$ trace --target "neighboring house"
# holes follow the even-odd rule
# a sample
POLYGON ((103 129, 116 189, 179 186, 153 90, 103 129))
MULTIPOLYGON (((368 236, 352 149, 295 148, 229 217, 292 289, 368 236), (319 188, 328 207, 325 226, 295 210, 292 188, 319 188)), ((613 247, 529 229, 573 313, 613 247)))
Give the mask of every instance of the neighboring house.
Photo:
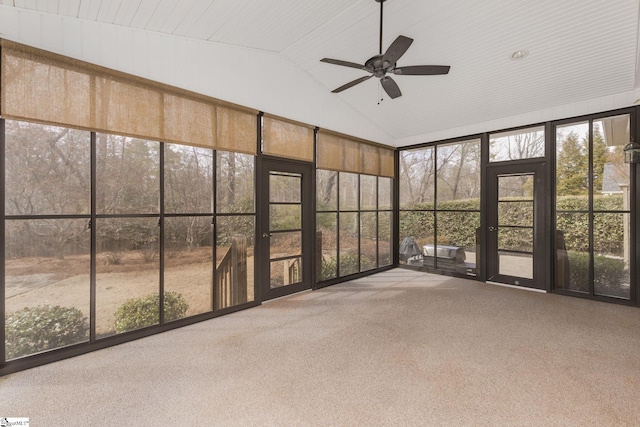
POLYGON ((618 169, 617 169, 615 164, 611 163, 605 163, 603 173, 602 190, 602 194, 606 195, 623 194, 624 192, 622 186, 628 186, 628 178, 624 177, 618 169))

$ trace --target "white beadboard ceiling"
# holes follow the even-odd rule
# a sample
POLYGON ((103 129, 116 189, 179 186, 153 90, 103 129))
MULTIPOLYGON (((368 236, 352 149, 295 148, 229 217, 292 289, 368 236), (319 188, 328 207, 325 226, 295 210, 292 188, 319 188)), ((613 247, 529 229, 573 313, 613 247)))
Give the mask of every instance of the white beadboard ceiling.
MULTIPOLYGON (((414 42, 397 66, 425 64, 451 65, 448 76, 393 76, 404 96, 391 100, 381 91, 378 79, 373 78, 339 94, 301 101, 300 96, 330 90, 366 74, 362 71, 319 62, 321 58, 328 57, 361 63, 378 53, 379 3, 369 0, 0 0, 0 14, 7 15, 7 29, 0 27, 1 36, 48 47, 46 29, 39 39, 29 38, 27 29, 8 23, 10 12, 37 13, 38 19, 22 19, 30 26, 39 21, 44 28, 62 32, 59 51, 67 50, 78 28, 110 34, 109 26, 163 35, 145 43, 146 55, 167 55, 157 41, 176 39, 224 46, 223 52, 242 51, 242 59, 229 62, 246 68, 237 72, 245 78, 285 85, 277 80, 287 78, 292 89, 277 89, 277 93, 257 90, 229 100, 315 124, 397 146, 503 128, 631 105, 638 97, 638 0, 486 0, 482 1, 422 0, 387 0, 384 4, 384 50, 399 34, 414 38, 414 42), (512 52, 526 48, 530 55, 519 61, 510 60, 512 52), (282 73, 279 65, 284 59, 292 69, 282 73), (345 112, 351 115, 354 126, 349 127, 345 112), (289 104, 296 105, 293 112, 282 106, 289 104)), ((225 94, 223 81, 216 82, 216 68, 196 71, 201 78, 193 89, 214 96, 225 94)), ((189 66, 202 66, 203 60, 195 57, 203 48, 180 53, 180 60, 189 66)), ((86 59, 110 66, 111 55, 104 51, 104 58, 85 52, 86 59)), ((227 57, 214 58, 220 70, 228 65, 227 57)), ((159 72, 147 69, 148 76, 155 77, 159 72)))

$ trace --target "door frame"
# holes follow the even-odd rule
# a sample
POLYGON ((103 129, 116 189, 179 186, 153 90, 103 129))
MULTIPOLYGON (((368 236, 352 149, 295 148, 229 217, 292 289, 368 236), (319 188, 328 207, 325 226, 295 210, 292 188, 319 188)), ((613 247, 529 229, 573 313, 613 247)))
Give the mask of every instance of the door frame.
POLYGON ((547 252, 548 243, 547 239, 548 217, 549 207, 547 201, 549 190, 547 175, 547 163, 545 159, 528 159, 520 161, 498 162, 487 165, 486 170, 487 195, 486 200, 487 223, 485 228, 486 244, 485 266, 486 270, 486 281, 496 283, 548 291, 549 287, 547 272, 551 266, 547 252), (533 173, 535 177, 534 192, 533 198, 534 202, 534 218, 533 279, 499 274, 497 233, 491 231, 492 226, 497 229, 498 211, 498 176, 519 173, 528 174, 533 173))
POLYGON ((257 291, 261 297, 261 301, 265 301, 305 290, 315 288, 315 270, 313 253, 315 234, 315 194, 313 190, 315 183, 315 169, 313 163, 269 157, 263 155, 258 173, 256 207, 257 216, 256 233, 256 275, 257 291), (269 204, 269 175, 271 171, 301 174, 302 178, 301 198, 302 210, 302 280, 298 283, 271 289, 270 285, 269 204))

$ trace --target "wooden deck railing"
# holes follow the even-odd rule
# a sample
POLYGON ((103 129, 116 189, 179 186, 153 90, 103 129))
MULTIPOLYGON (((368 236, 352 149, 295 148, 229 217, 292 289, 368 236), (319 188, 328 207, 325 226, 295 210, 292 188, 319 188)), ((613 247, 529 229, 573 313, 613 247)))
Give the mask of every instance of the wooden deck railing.
POLYGON ((215 296, 214 294, 215 309, 219 309, 233 306, 247 302, 247 241, 246 236, 234 236, 231 240, 231 245, 216 268, 215 296))

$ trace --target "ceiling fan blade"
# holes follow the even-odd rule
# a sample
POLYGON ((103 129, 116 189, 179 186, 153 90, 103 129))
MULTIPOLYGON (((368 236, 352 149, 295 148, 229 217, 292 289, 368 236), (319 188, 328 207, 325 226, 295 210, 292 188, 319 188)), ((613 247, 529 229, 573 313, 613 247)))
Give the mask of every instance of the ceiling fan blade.
POLYGON ((370 76, 365 76, 357 79, 337 88, 332 91, 332 93, 338 93, 356 85, 369 79, 374 76, 372 75, 368 75, 370 76))
POLYGON ((451 66, 431 65, 421 65, 417 66, 411 66, 399 67, 392 70, 393 74, 400 75, 435 75, 448 74, 451 66))
POLYGON ((328 58, 324 58, 319 61, 332 64, 337 65, 353 68, 369 71, 369 70, 365 65, 359 64, 352 62, 328 58))
POLYGON ((383 56, 383 60, 389 62, 389 64, 395 64, 400 57, 405 53, 412 43, 413 39, 400 35, 394 41, 389 47, 383 56))
POLYGON ((382 78, 381 77, 380 81, 385 91, 389 96, 389 97, 393 99, 401 96, 402 94, 398 86, 394 80, 390 76, 386 76, 382 78))

